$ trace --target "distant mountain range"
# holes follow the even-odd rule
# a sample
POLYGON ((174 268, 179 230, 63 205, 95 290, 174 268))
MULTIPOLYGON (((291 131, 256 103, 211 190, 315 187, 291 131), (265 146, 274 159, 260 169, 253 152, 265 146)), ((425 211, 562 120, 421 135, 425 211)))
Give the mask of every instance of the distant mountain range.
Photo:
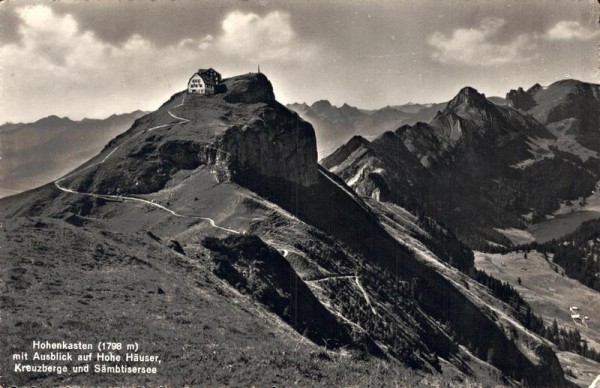
POLYGON ((501 231, 508 228, 526 228, 529 223, 541 220, 559 208, 561 200, 572 200, 590 195, 600 177, 600 86, 573 80, 558 81, 545 88, 537 85, 526 91, 522 89, 510 91, 506 99, 508 106, 497 105, 472 88, 465 88, 428 122, 401 126, 370 141, 363 137, 355 137, 322 161, 323 165, 336 174, 361 195, 395 203, 429 215, 451 227, 459 237, 473 247, 483 248, 491 244, 511 245, 501 231))
POLYGON ((112 115, 105 119, 84 119, 80 121, 74 121, 66 117, 49 116, 32 123, 8 123, 0 126, 0 197, 18 193, 47 183, 59 177, 79 165, 99 152, 108 141, 131 126, 135 120, 143 115, 143 111, 136 111, 126 114, 112 115))
MULTIPOLYGON (((369 139, 389 130, 393 130, 405 124, 414 124, 418 122, 428 122, 436 115, 439 110, 443 109, 446 103, 419 104, 413 103, 385 107, 377 110, 369 110, 361 109, 345 104, 340 107, 335 106, 326 100, 319 100, 310 105, 303 103, 287 104, 288 108, 296 112, 303 118, 314 126, 317 138, 319 159, 328 155, 354 135, 359 135, 369 139)), ((493 96, 490 100, 496 104, 503 105, 506 100, 493 96)))

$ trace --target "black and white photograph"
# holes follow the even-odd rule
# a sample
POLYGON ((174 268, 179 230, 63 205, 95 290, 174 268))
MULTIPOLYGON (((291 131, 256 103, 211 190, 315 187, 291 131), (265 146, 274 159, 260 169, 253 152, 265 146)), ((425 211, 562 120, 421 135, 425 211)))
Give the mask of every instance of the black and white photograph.
POLYGON ((600 0, 83 0, 32 1, 0 0, 0 387, 600 387, 600 0))

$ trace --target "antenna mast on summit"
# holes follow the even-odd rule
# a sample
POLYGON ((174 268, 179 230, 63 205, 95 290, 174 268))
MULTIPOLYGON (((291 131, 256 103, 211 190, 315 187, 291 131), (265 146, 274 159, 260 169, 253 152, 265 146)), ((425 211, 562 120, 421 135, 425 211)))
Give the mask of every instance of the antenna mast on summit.
POLYGON ((258 64, 258 73, 260 74, 261 73, 260 68, 260 64, 258 64))

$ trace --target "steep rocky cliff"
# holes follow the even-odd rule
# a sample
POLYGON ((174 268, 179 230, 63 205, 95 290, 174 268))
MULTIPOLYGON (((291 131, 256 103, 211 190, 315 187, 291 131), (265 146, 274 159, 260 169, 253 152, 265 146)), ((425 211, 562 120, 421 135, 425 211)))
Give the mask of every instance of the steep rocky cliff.
POLYGON ((536 84, 526 92, 521 86, 516 90, 510 90, 506 97, 507 102, 508 106, 525 111, 527 111, 537 105, 537 104, 532 96, 532 94, 538 89, 542 87, 538 84, 536 84))

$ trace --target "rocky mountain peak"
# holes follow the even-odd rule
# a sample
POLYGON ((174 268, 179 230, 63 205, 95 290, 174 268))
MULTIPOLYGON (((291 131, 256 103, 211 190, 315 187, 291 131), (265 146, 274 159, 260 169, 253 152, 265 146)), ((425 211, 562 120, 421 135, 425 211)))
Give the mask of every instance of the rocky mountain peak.
POLYGON ((311 125, 276 101, 271 84, 264 74, 249 73, 223 80, 218 93, 210 96, 190 94, 181 92, 174 95, 157 110, 138 120, 127 132, 110 142, 104 152, 112 156, 100 164, 89 180, 84 173, 76 176, 81 190, 113 194, 119 193, 142 194, 155 193, 177 178, 178 171, 205 168, 211 170, 219 182, 231 180, 245 185, 250 180, 266 178, 284 180, 306 186, 316 183, 318 171, 315 133, 311 125))
MULTIPOLYGON (((546 125, 561 126, 568 124, 562 120, 569 120, 568 129, 571 134, 579 136, 585 133, 590 134, 597 132, 600 121, 600 85, 580 81, 572 79, 564 79, 543 87, 537 83, 526 91, 521 88, 510 91, 507 95, 508 105, 526 112, 540 122, 546 125)), ((586 143, 587 139, 580 139, 586 143)), ((587 146, 594 146, 592 143, 587 146)))
POLYGON ((66 117, 66 116, 62 118, 58 116, 54 115, 50 115, 35 122, 34 124, 39 125, 55 125, 63 123, 71 123, 73 122, 70 118, 66 117))
POLYGON ((581 86, 588 83, 575 79, 564 79, 555 82, 550 85, 549 87, 568 86, 572 87, 577 86, 581 86))
POLYGON ((369 144, 369 141, 363 137, 359 135, 355 135, 348 141, 347 145, 351 147, 352 148, 356 148, 361 145, 365 145, 369 144))
MULTIPOLYGON (((533 94, 544 88, 538 83, 536 83, 530 88, 526 91, 530 94, 533 94)), ((521 88, 520 88, 518 89, 523 89, 521 88)))
POLYGON ((446 105, 446 111, 454 110, 461 106, 469 107, 482 108, 490 104, 486 98, 484 94, 480 93, 475 89, 471 87, 465 87, 459 91, 459 93, 446 105))
POLYGON ((462 138, 466 132, 473 133, 477 132, 481 133, 485 133, 492 121, 491 117, 496 117, 500 115, 497 106, 488 100, 484 94, 480 93, 475 89, 471 87, 465 87, 450 101, 442 111, 438 111, 437 115, 430 123, 439 133, 443 137, 454 142, 462 138))
POLYGON ((250 74, 234 77, 224 80, 223 85, 225 89, 224 92, 223 99, 228 102, 235 103, 257 103, 262 102, 266 103, 275 101, 275 97, 271 83, 265 75, 261 73, 250 73, 250 74))
POLYGON ((319 112, 333 108, 332 104, 327 100, 318 100, 311 105, 311 108, 316 111, 319 112))
POLYGON ((347 116, 363 116, 364 114, 357 108, 346 103, 344 103, 340 108, 340 113, 347 116))
POLYGON ((310 107, 308 104, 304 103, 298 103, 294 102, 296 103, 291 103, 286 105, 287 108, 288 106, 288 109, 295 110, 303 110, 310 109, 310 107))
POLYGON ((531 88, 526 92, 521 86, 516 90, 511 90, 507 93, 506 98, 508 106, 525 111, 527 111, 533 107, 537 104, 532 96, 538 90, 537 86, 541 89, 541 85, 537 84, 531 88))

